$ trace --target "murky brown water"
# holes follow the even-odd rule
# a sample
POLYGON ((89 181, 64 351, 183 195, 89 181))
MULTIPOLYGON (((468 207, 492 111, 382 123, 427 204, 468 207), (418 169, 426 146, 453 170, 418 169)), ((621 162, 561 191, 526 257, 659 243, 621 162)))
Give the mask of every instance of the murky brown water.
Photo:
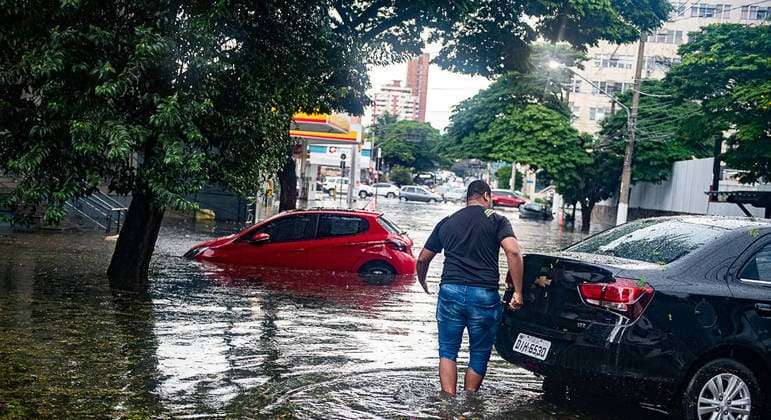
MULTIPOLYGON (((541 419, 618 418, 620 411, 601 398, 565 406, 550 403, 542 396, 540 379, 494 355, 481 394, 449 400, 440 398, 436 367, 438 360, 434 314, 436 295, 425 295, 413 279, 402 279, 389 286, 368 286, 347 278, 318 273, 242 274, 197 264, 178 257, 193 244, 213 235, 207 228, 195 230, 169 224, 163 228, 151 270, 152 288, 146 295, 112 291, 103 275, 113 245, 96 234, 53 233, 0 236, 0 417, 50 416, 55 417, 193 416, 338 418, 449 417, 496 417, 541 419)), ((458 208, 453 206, 384 202, 380 208, 410 233, 419 249, 438 220, 458 208)), ((561 231, 556 223, 520 221, 516 212, 503 212, 511 217, 514 228, 527 251, 554 250, 578 240, 575 234, 561 231)), ((441 256, 432 264, 429 285, 436 292, 442 262, 441 256)), ((651 418, 652 413, 624 406, 624 418, 651 418)), ((462 351, 458 363, 463 368, 468 355, 462 351)))

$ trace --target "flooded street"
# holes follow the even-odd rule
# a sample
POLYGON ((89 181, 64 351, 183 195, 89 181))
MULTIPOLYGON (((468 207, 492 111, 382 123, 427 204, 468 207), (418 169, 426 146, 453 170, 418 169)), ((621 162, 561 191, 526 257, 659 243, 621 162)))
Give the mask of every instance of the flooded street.
MULTIPOLYGON (((432 264, 428 282, 434 294, 425 294, 414 279, 400 279, 390 285, 364 285, 354 279, 322 273, 287 272, 249 276, 191 262, 180 257, 191 245, 224 232, 167 223, 162 230, 151 267, 151 288, 148 295, 112 291, 103 275, 113 244, 97 234, 73 233, 13 234, 0 238, 0 417, 70 417, 193 416, 335 418, 464 417, 496 417, 542 419, 602 419, 655 417, 657 413, 626 407, 621 411, 603 399, 557 406, 543 397, 539 378, 506 362, 494 352, 482 393, 449 401, 440 397, 436 368, 438 361, 434 311, 442 261, 441 254, 432 264)), ((437 221, 459 208, 452 205, 403 204, 383 199, 379 208, 413 237, 417 253, 437 221)), ((561 231, 557 223, 520 220, 516 211, 500 211, 509 217, 526 252, 557 250, 580 239, 580 234, 561 231)), ((463 369, 469 353, 462 351, 458 360, 463 369)))

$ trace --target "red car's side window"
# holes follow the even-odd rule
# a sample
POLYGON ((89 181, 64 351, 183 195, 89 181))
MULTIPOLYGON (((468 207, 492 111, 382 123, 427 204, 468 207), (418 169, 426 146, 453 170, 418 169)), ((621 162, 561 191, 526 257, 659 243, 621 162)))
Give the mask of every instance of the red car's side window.
POLYGON ((366 219, 354 216, 334 215, 321 215, 319 220, 318 235, 317 235, 319 239, 339 236, 347 236, 354 235, 366 232, 370 228, 366 219))
POLYGON ((252 237, 259 233, 266 233, 270 235, 270 242, 274 243, 294 241, 313 239, 316 227, 315 220, 315 215, 311 214, 303 214, 284 217, 271 222, 264 226, 259 228, 252 233, 252 237))

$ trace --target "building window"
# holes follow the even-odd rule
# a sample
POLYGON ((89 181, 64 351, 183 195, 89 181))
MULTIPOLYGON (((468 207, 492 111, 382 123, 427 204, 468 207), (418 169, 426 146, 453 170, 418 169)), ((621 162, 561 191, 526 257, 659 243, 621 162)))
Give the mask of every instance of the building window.
POLYGON ((574 117, 579 118, 580 116, 580 107, 575 105, 572 105, 571 107, 571 111, 574 117))
POLYGON ((633 61, 632 56, 624 55, 614 56, 616 55, 598 55, 593 58, 593 63, 596 67, 607 68, 612 68, 631 69, 633 65, 633 61))
POLYGON ((652 43, 677 44, 682 44, 684 41, 683 31, 667 30, 663 30, 655 34, 647 35, 647 42, 652 43))
POLYGON ((572 78, 570 83, 569 90, 570 92, 575 93, 580 93, 581 84, 582 84, 581 80, 579 79, 572 78))
POLYGON ((625 82, 603 81, 593 81, 592 94, 594 95, 613 94, 622 93, 630 87, 630 84, 625 82))
POLYGON ((685 15, 686 3, 681 2, 677 2, 673 4, 672 16, 683 16, 685 15))
POLYGON ((746 6, 742 6, 741 11, 741 20, 764 20, 768 19, 771 14, 771 7, 746 6))
POLYGON ((590 107, 589 118, 592 121, 600 121, 606 117, 609 113, 610 112, 609 108, 605 107, 590 107))
POLYGON ((717 18, 721 19, 730 18, 731 5, 725 4, 707 4, 704 3, 700 4, 691 5, 690 12, 690 17, 709 18, 717 18))

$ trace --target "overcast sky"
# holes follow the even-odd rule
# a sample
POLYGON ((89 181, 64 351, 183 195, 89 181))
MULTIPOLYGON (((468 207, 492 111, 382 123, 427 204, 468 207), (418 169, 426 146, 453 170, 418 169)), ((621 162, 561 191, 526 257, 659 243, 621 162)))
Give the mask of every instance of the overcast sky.
MULTIPOLYGON (((459 102, 475 94, 491 82, 480 76, 475 77, 446 71, 432 64, 429 70, 426 117, 426 121, 439 130, 443 130, 448 125, 451 108, 459 102)), ((402 84, 406 84, 406 74, 407 64, 403 63, 384 67, 375 67, 369 72, 372 85, 370 96, 382 86, 393 80, 402 80, 402 84)), ((363 123, 366 127, 371 124, 372 118, 371 109, 367 109, 363 123)))

